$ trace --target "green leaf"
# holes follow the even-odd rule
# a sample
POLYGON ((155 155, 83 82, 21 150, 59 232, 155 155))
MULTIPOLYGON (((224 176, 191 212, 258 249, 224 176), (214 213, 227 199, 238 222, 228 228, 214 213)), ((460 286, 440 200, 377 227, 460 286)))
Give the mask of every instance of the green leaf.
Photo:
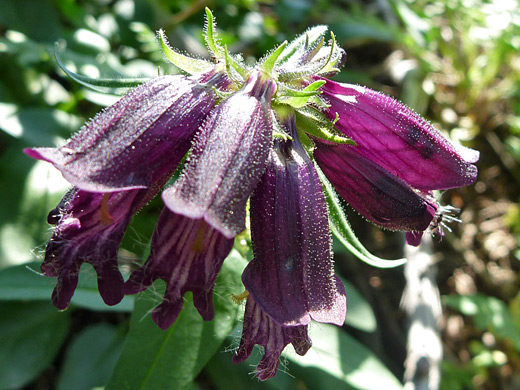
POLYGON ((212 66, 210 63, 204 60, 194 58, 178 53, 171 48, 168 43, 167 39, 163 30, 162 29, 158 31, 158 36, 161 48, 168 60, 172 63, 177 67, 183 71, 190 74, 200 73, 209 70, 212 66))
POLYGON ((376 318, 371 306, 356 288, 349 282, 343 279, 342 280, 345 287, 347 299, 347 312, 345 320, 345 324, 366 332, 374 332, 377 328, 377 323, 376 318))
MULTIPOLYGON (((19 265, 6 268, 0 271, 0 300, 7 301, 34 300, 50 300, 51 295, 56 283, 56 279, 45 276, 39 273, 39 268, 41 263, 37 262, 27 264, 19 265)), ((91 265, 84 265, 80 274, 78 285, 70 305, 97 311, 122 311, 124 312, 133 310, 133 296, 127 296, 118 304, 114 306, 108 306, 102 301, 97 288, 97 283, 94 270, 91 265)))
POLYGON ((334 325, 321 324, 310 328, 310 336, 313 343, 312 347, 305 356, 298 356, 292 351, 287 353, 287 357, 295 366, 291 365, 290 373, 307 384, 307 388, 332 388, 337 389, 346 388, 347 384, 355 389, 374 390, 402 390, 403 386, 400 382, 382 362, 366 347, 350 335, 334 325), (323 386, 326 380, 329 386, 323 386), (335 382, 334 387, 330 385, 335 382))
POLYGON ((482 331, 488 331, 495 335, 497 338, 510 341, 517 350, 520 351, 520 329, 515 322, 514 318, 506 304, 502 301, 496 298, 482 294, 476 294, 464 296, 444 296, 443 299, 447 306, 460 312, 465 315, 473 317, 475 326, 482 331))
POLYGON ((0 389, 17 389, 26 385, 45 369, 51 363, 67 335, 70 323, 69 314, 57 311, 49 302, 0 302, 0 346, 0 389))
POLYGON ((61 60, 59 55, 60 45, 56 42, 55 49, 55 57, 58 64, 65 73, 74 80, 79 83, 98 92, 114 94, 119 95, 123 95, 132 89, 150 80, 150 78, 131 78, 109 79, 97 79, 81 75, 78 74, 67 69, 63 62, 61 60))
POLYGON ((189 385, 211 357, 218 349, 222 342, 236 325, 239 306, 231 301, 230 296, 241 284, 240 276, 247 261, 234 249, 225 261, 216 283, 214 296, 215 310, 215 318, 208 322, 203 321, 192 302, 191 293, 186 295, 183 308, 176 322, 169 329, 162 331, 151 319, 150 313, 163 297, 158 291, 156 283, 138 298, 131 321, 129 334, 124 349, 106 390, 159 389, 182 389, 189 385))
POLYGON ((317 164, 315 162, 315 167, 321 180, 329 210, 329 222, 331 230, 337 238, 350 252, 361 260, 372 266, 380 268, 392 268, 405 264, 407 259, 390 260, 382 259, 370 253, 361 243, 355 235, 347 219, 339 199, 330 183, 317 164))
POLYGON ((58 382, 58 390, 89 390, 97 386, 102 386, 106 384, 111 374, 123 347, 124 337, 123 333, 114 326, 106 323, 99 323, 88 327, 82 330, 73 340, 66 352, 63 367, 58 382))

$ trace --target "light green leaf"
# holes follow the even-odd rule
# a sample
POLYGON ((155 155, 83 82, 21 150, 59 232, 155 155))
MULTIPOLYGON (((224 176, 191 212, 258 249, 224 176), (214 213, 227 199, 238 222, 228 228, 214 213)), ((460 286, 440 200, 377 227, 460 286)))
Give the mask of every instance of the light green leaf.
POLYGON ((216 283, 214 296, 215 310, 215 318, 208 322, 203 321, 192 302, 191 293, 186 295, 183 308, 176 322, 168 329, 163 331, 151 320, 150 311, 159 303, 163 296, 157 291, 158 283, 155 284, 138 298, 131 322, 130 331, 124 349, 106 390, 122 390, 145 389, 154 390, 183 389, 189 385, 211 357, 218 349, 222 342, 236 325, 239 306, 231 301, 230 294, 241 290, 241 274, 246 262, 235 249, 225 261, 216 283))
MULTIPOLYGON (((45 276, 39 273, 40 263, 37 262, 27 264, 19 265, 6 268, 0 271, 0 300, 7 301, 34 300, 50 300, 54 288, 56 283, 56 279, 45 276)), ((123 300, 118 304, 114 306, 109 306, 105 304, 99 294, 94 269, 89 265, 83 265, 78 284, 70 305, 97 311, 129 311, 133 310, 134 296, 125 296, 123 300)))
POLYGON ((348 385, 355 389, 374 390, 402 390, 403 386, 400 382, 384 364, 366 347, 347 333, 335 326, 327 324, 316 324, 310 327, 310 335, 313 345, 304 357, 288 351, 287 356, 292 363, 290 373, 304 382, 311 388, 326 388, 312 386, 313 382, 326 375, 330 376, 329 381, 333 378, 337 380, 336 386, 327 388, 344 388, 348 385))
POLYGON ((58 43, 55 44, 55 57, 58 64, 63 71, 70 77, 77 82, 87 87, 99 92, 119 95, 123 95, 132 89, 150 80, 150 78, 130 78, 110 79, 96 79, 78 74, 67 69, 63 62, 61 60, 59 54, 60 48, 58 43))
POLYGON ((317 164, 315 162, 315 166, 323 186, 325 195, 329 210, 329 222, 331 230, 337 238, 350 252, 361 260, 375 267, 382 268, 392 268, 405 264, 407 259, 390 260, 382 259, 370 253, 361 243, 355 235, 347 219, 339 199, 330 183, 317 164))
POLYGON ((17 389, 23 387, 36 377, 51 363, 67 335, 70 323, 70 316, 66 313, 59 312, 49 302, 0 302, 0 389, 17 389))
POLYGON ((376 318, 371 306, 356 288, 349 282, 342 279, 342 281, 345 287, 347 299, 347 312, 345 320, 345 324, 366 332, 374 332, 377 328, 377 323, 376 318))

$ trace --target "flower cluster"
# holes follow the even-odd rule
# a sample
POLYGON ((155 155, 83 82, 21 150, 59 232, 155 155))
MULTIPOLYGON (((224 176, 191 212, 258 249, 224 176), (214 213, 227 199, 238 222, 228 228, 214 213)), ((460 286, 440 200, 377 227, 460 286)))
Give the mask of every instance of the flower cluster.
POLYGON ((246 66, 240 57, 231 55, 215 41, 213 19, 209 10, 206 39, 214 61, 210 62, 181 55, 168 46, 161 32, 160 41, 167 58, 187 74, 162 76, 143 83, 94 118, 60 148, 26 148, 27 155, 52 163, 74 187, 48 216, 48 222, 56 226, 46 250, 42 273, 58 278, 51 300, 59 309, 67 308, 76 287, 81 263, 91 263, 97 272, 100 295, 108 305, 117 304, 125 294, 139 293, 161 278, 166 284, 164 299, 152 312, 153 320, 164 330, 174 323, 182 309, 184 293, 192 291, 194 304, 204 320, 213 319, 213 287, 221 265, 233 247, 235 237, 245 229, 248 201, 253 258, 242 275, 246 300, 242 339, 233 361, 241 362, 248 358, 255 344, 265 347, 256 375, 263 381, 275 375, 282 350, 291 342, 297 353, 304 355, 312 344, 307 332, 311 320, 342 326, 346 311, 345 289, 333 270, 327 203, 320 178, 324 174, 347 203, 372 223, 387 229, 407 231, 408 242, 418 246, 423 231, 433 230, 442 210, 431 191, 468 185, 476 179, 478 152, 452 144, 422 118, 392 98, 360 86, 341 84, 330 80, 346 56, 333 39, 325 43, 325 26, 314 27, 290 43, 284 43, 254 66, 246 66), (117 251, 132 216, 160 191, 187 155, 180 178, 162 192, 165 207, 159 217, 147 261, 124 282, 118 269, 117 251))

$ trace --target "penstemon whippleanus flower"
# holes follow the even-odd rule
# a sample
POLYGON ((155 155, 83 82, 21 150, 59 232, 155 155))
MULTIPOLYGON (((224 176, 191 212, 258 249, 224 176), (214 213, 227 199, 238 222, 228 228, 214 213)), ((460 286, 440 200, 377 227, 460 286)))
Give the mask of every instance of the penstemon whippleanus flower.
POLYGON ((142 83, 94 118, 60 148, 26 148, 27 155, 52 163, 73 186, 47 219, 55 228, 46 250, 41 272, 58 280, 51 299, 58 308, 66 309, 74 293, 82 263, 91 263, 97 272, 100 295, 109 306, 119 303, 125 294, 135 294, 148 288, 157 279, 165 280, 166 288, 163 301, 153 310, 152 319, 164 330, 175 322, 182 308, 184 293, 193 292, 193 303, 205 321, 214 317, 213 288, 220 268, 233 247, 235 237, 245 229, 249 217, 253 257, 241 276, 246 292, 235 296, 235 300, 246 299, 242 338, 233 360, 240 363, 249 357, 255 344, 265 347, 256 373, 261 381, 276 375, 280 354, 289 343, 303 356, 312 345, 307 331, 311 320, 342 326, 346 312, 346 291, 333 269, 330 228, 360 257, 370 257, 349 230, 335 192, 370 222, 387 229, 405 231, 408 243, 418 245, 424 232, 436 232, 444 209, 433 196, 433 191, 470 185, 476 180, 478 152, 450 142, 422 118, 398 101, 368 88, 331 81, 346 57, 344 51, 336 45, 333 33, 329 42, 325 42, 326 26, 313 27, 290 43, 285 42, 253 66, 246 65, 240 56, 231 54, 215 40, 215 24, 208 9, 206 39, 212 62, 183 55, 169 47, 163 33, 159 32, 160 44, 167 58, 187 75, 165 75, 142 83), (161 191, 187 155, 180 177, 162 192, 164 207, 152 236, 149 258, 124 281, 118 268, 117 251, 132 216, 161 191))

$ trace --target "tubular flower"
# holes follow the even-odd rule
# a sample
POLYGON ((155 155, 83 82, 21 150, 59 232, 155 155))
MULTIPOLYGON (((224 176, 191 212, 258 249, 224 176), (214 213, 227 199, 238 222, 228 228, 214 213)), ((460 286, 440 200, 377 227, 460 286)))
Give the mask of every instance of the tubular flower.
POLYGON ((234 244, 234 238, 245 229, 249 213, 253 258, 241 276, 247 295, 242 340, 233 360, 238 363, 247 359, 256 343, 264 347, 264 354, 256 373, 262 381, 276 374, 279 356, 287 344, 292 343, 298 353, 303 355, 312 346, 306 330, 311 320, 342 325, 347 311, 344 286, 334 274, 328 219, 336 223, 326 204, 336 197, 328 179, 347 203, 372 222, 384 228, 406 231, 409 243, 418 244, 424 231, 435 232, 445 209, 432 196, 434 190, 469 185, 476 179, 478 153, 451 143, 419 116, 389 97, 362 87, 335 83, 325 78, 336 74, 346 55, 335 43, 334 34, 329 44, 325 43, 326 26, 314 27, 290 43, 285 42, 254 66, 247 66, 240 57, 231 55, 215 41, 213 18, 209 9, 206 40, 213 63, 183 55, 168 47, 162 32, 158 35, 167 58, 190 76, 162 76, 146 82, 94 118, 61 148, 27 148, 26 154, 52 163, 74 187, 49 215, 49 222, 56 225, 42 265, 43 274, 58 278, 52 301, 61 309, 67 307, 74 292, 81 264, 88 261, 97 271, 100 292, 107 305, 119 302, 124 294, 138 294, 159 278, 166 283, 164 298, 153 310, 152 319, 164 330, 174 323, 182 309, 185 292, 192 291, 194 304, 204 320, 213 319, 213 289, 218 272, 234 244), (153 234, 149 258, 124 283, 117 266, 117 249, 133 215, 161 190, 186 155, 186 160, 179 178, 161 193, 164 207, 153 234))

